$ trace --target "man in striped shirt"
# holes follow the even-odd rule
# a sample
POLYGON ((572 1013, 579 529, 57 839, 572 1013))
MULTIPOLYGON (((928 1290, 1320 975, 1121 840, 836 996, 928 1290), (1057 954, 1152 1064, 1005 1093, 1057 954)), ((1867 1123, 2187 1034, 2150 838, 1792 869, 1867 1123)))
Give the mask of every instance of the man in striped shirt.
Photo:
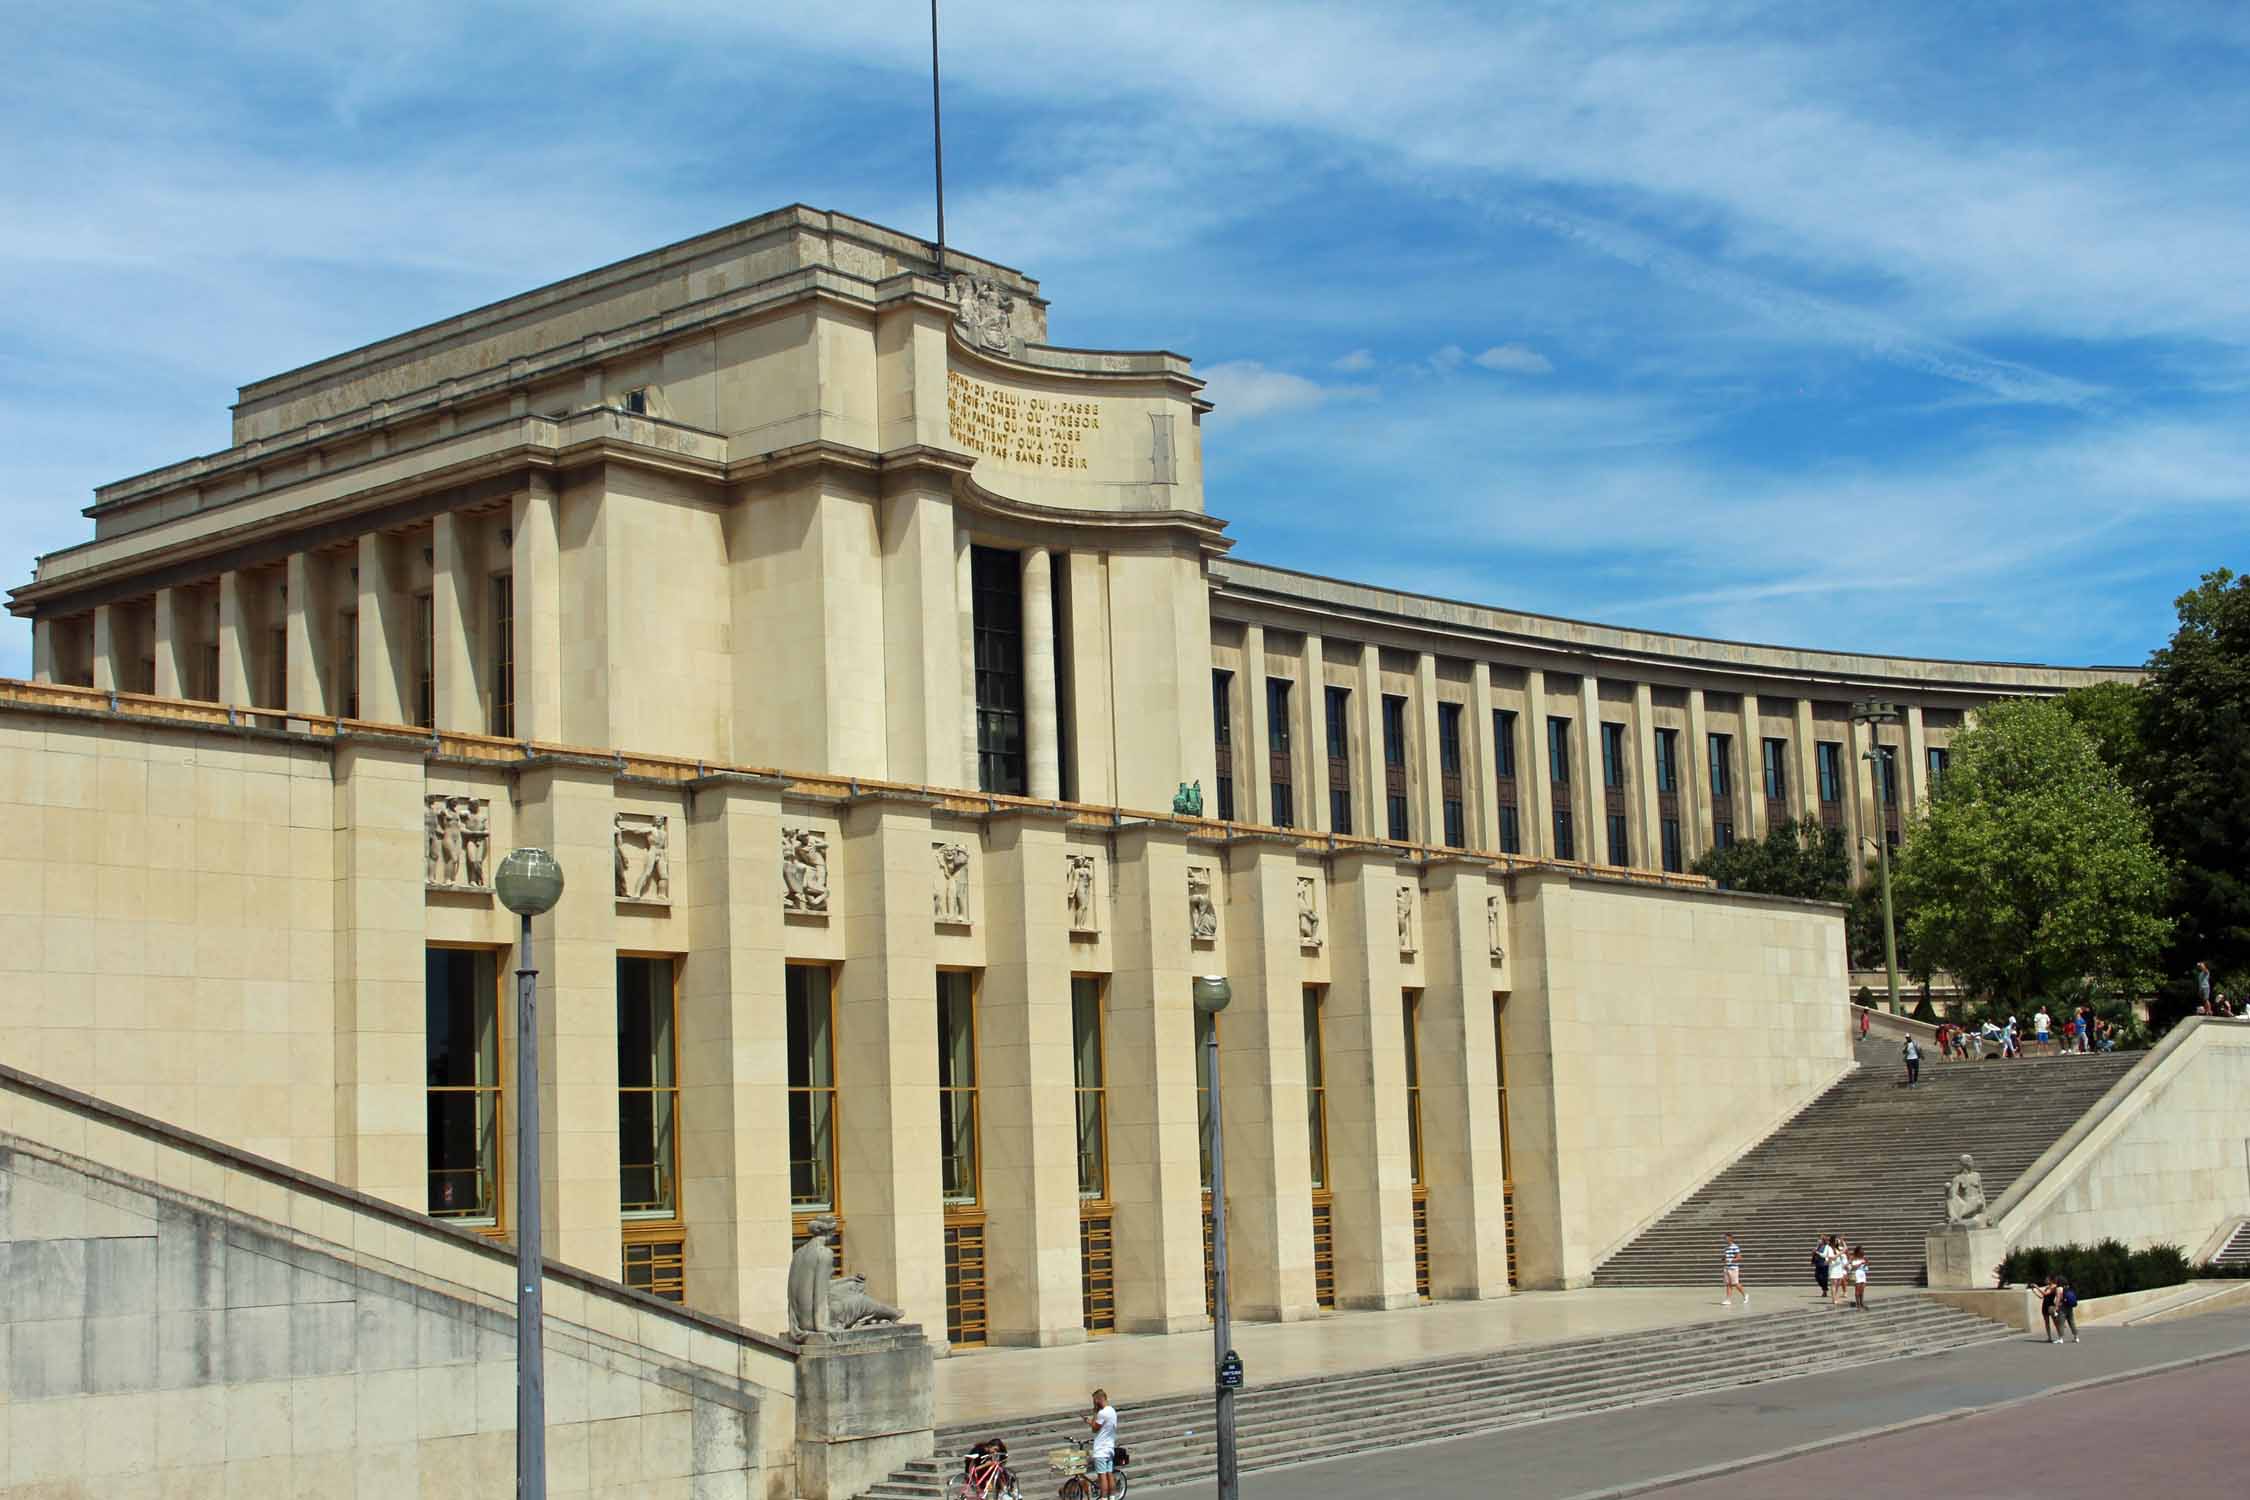
POLYGON ((1742 1282, 1741 1265, 1741 1250, 1732 1234, 1724 1236, 1723 1252, 1723 1270, 1722 1305, 1731 1307, 1733 1294, 1740 1292, 1743 1306, 1747 1305, 1749 1295, 1742 1282))

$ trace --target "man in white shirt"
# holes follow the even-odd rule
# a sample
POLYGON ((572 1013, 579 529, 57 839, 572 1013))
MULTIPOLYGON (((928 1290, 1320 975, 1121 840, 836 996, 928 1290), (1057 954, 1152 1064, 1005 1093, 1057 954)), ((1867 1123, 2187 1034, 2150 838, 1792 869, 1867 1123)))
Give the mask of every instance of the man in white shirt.
POLYGON ((1113 1495, 1115 1486, 1114 1461, 1117 1435, 1118 1415, 1105 1390, 1097 1388, 1092 1392, 1093 1414, 1085 1419, 1094 1433, 1089 1447, 1090 1471, 1097 1481, 1100 1494, 1106 1497, 1113 1495))
POLYGON ((2034 1020, 2035 1040, 2043 1046, 2050 1041, 2051 1018, 2043 1007, 2035 1015, 2034 1020))

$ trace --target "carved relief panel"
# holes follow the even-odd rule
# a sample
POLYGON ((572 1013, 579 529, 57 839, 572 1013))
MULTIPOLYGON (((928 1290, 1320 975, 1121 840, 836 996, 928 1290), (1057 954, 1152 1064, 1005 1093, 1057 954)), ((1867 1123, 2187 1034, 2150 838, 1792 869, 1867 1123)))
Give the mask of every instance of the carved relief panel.
POLYGON ((1402 880, 1396 890, 1396 912, 1399 950, 1402 955, 1410 955, 1418 951, 1416 901, 1416 887, 1410 882, 1402 880))
POLYGON ((1297 916, 1301 946, 1308 948, 1319 948, 1323 941, 1323 923, 1319 903, 1319 889, 1316 877, 1301 874, 1296 881, 1297 916))
POLYGON ((1187 870, 1190 937, 1199 941, 1215 940, 1218 929, 1218 915, 1213 892, 1213 867, 1192 865, 1187 870))
POLYGON ((971 919, 968 874, 971 856, 965 846, 955 843, 933 842, 932 847, 937 869, 937 883, 933 898, 935 918, 940 924, 968 925, 971 919))
POLYGON ((653 904, 670 904, 669 880, 668 816, 619 812, 614 819, 615 896, 623 900, 653 904))
POLYGON ((1503 931, 1505 914, 1501 896, 1489 894, 1486 900, 1489 954, 1492 961, 1498 963, 1505 960, 1504 935, 1503 931))
POLYGON ((462 795, 434 794, 425 796, 425 880, 430 889, 485 892, 490 890, 490 800, 462 795))
POLYGON ((1095 856, 1090 853, 1066 855, 1066 899, 1070 931, 1090 934, 1098 930, 1095 890, 1095 856))
POLYGON ((826 914, 829 908, 830 877, 827 838, 816 828, 783 826, 781 838, 781 866, 784 912, 826 914))

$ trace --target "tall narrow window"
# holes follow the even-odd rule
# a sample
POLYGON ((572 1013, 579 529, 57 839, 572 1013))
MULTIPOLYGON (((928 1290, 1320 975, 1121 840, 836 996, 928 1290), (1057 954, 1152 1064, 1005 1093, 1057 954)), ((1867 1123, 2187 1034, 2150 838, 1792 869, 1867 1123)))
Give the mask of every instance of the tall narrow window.
POLYGON ((1437 706, 1441 807, 1444 841, 1449 847, 1462 848, 1467 844, 1462 766, 1463 760, 1461 725, 1463 706, 1456 703, 1441 703, 1437 706))
POLYGON ((1232 822, 1235 816, 1232 752, 1231 671, 1213 670, 1212 675, 1212 699, 1215 751, 1215 785, 1214 814, 1219 820, 1232 822))
POLYGON ((1503 803, 1499 809, 1499 840, 1501 853, 1516 854, 1521 852, 1521 835, 1519 809, 1514 803, 1503 803))
POLYGON ((1575 860, 1575 833, 1568 789, 1571 780, 1570 719, 1551 715, 1547 721, 1547 757, 1551 788, 1552 848, 1556 859, 1575 860))
POLYGON ((360 713, 360 674, 358 616, 356 609, 340 612, 338 619, 337 659, 338 664, 339 710, 341 717, 357 719, 360 713))
POLYGON ((1324 1054, 1321 1018, 1322 990, 1316 986, 1305 986, 1302 992, 1311 1184, 1315 1192, 1327 1189, 1328 1157, 1325 1099, 1324 1054))
POLYGON ((285 626, 272 628, 269 632, 270 691, 266 703, 275 708, 286 708, 288 704, 288 632, 285 626))
POLYGON ((834 1065, 832 971, 824 965, 794 964, 786 966, 785 999, 788 1057, 791 1205, 798 1215, 837 1209, 836 1144, 837 1089, 834 1065))
POLYGON ((1331 832, 1348 835, 1353 832, 1349 745, 1349 689, 1331 685, 1325 687, 1324 698, 1331 832))
POLYGON ((1841 742, 1821 741, 1816 744, 1816 756, 1819 800, 1824 804, 1841 804, 1842 798, 1841 742))
POLYGON ((679 1217, 679 1092, 677 1062, 676 964, 674 958, 621 955, 616 960, 620 1212, 627 1218, 672 1219, 679 1217))
POLYGON ((1085 1201, 1108 1199, 1106 1134, 1106 1080, 1101 979, 1082 975, 1072 978, 1073 1043, 1079 1197, 1085 1201))
POLYGON ((972 620, 980 791, 1021 795, 1026 789, 1025 700, 1023 680, 1021 562, 1017 552, 976 546, 972 548, 972 620))
POLYGON ((1630 864, 1627 815, 1619 813, 1608 813, 1606 817, 1606 827, 1609 864, 1623 866, 1630 864))
POLYGON ((1764 794, 1769 801, 1780 801, 1788 796, 1787 757, 1787 740, 1769 737, 1762 740, 1764 794))
POLYGON ((1879 776, 1881 801, 1885 807, 1895 807, 1899 804, 1897 767, 1898 763, 1897 747, 1889 745, 1879 745, 1877 749, 1877 761, 1879 776))
POLYGON ((1406 718, 1407 698, 1395 695, 1384 695, 1382 701, 1383 746, 1387 810, 1388 837, 1403 842, 1411 837, 1408 794, 1406 736, 1406 718))
POLYGON ((1547 745, 1550 780, 1558 784, 1568 784, 1571 779, 1570 735, 1571 721, 1567 718, 1550 716, 1547 725, 1547 745))
POLYGON ((514 620, 512 574, 500 573, 490 578, 490 594, 493 612, 491 706, 490 732, 499 738, 515 737, 515 697, 513 639, 514 620))
POLYGON ((1708 744, 1711 792, 1714 797, 1731 797, 1733 788, 1732 773, 1731 735, 1712 733, 1707 736, 1708 744))
POLYGON ((1509 1119, 1507 1053, 1505 1038, 1505 1014, 1507 995, 1494 994, 1494 1035, 1502 1168, 1503 1214, 1508 1244, 1507 1265, 1508 1284, 1514 1288, 1518 1283, 1518 1238, 1512 1167, 1512 1140, 1509 1119))
POLYGON ((1216 1016, 1198 1008, 1194 1013, 1195 1066, 1200 1152, 1201 1187, 1208 1193, 1212 1185, 1212 1121, 1210 1105, 1210 1043, 1216 1032, 1216 1016))
POLYGON ((1684 872, 1684 863, 1680 820, 1676 817, 1666 817, 1661 820, 1660 829, 1662 866, 1666 871, 1676 873, 1684 872))
POLYGON ((1511 710, 1495 710, 1493 715, 1496 770, 1498 778, 1503 781, 1513 781, 1516 776, 1517 754, 1515 740, 1517 714, 1511 710))
POLYGON ((1949 770, 1950 752, 1947 748, 1934 746, 1927 749, 1927 763, 1930 788, 1934 792, 1949 770))
POLYGON ((1448 702, 1438 704, 1438 723, 1440 766, 1442 772, 1459 776, 1462 768, 1462 740, 1461 731, 1462 705, 1448 702))
POLYGON ((498 960, 491 950, 431 947, 425 950, 425 1022, 427 1169, 427 1211, 431 1216, 473 1225, 497 1225, 501 1186, 500 1132, 503 1098, 501 1077, 498 960))
POLYGON ((1269 777, 1272 794, 1271 823, 1277 827, 1295 827, 1291 717, 1292 681, 1270 677, 1266 680, 1269 777))
POLYGON ((1678 730, 1671 728, 1658 728, 1655 732, 1655 774, 1657 790, 1661 794, 1678 792, 1677 758, 1678 730))
POLYGON ((425 728, 434 727, 434 603, 432 594, 424 593, 414 597, 415 629, 414 649, 415 687, 413 703, 414 724, 425 728))
POLYGON ((940 1176, 944 1202, 948 1208, 974 1207, 979 1201, 978 1098, 975 1015, 975 976, 966 971, 948 970, 937 973, 937 1019, 940 1176))
POLYGON ((1554 857, 1561 860, 1572 860, 1576 859, 1572 814, 1566 806, 1558 804, 1554 807, 1552 817, 1553 827, 1554 857))
POLYGON ((1411 1185, 1418 1187, 1425 1185, 1421 1084, 1419 1069, 1419 1008, 1422 992, 1418 990, 1405 990, 1402 997, 1404 1040, 1405 1081, 1411 1185))
POLYGON ((1604 788, 1621 790, 1626 784, 1625 761, 1625 728, 1623 724, 1604 722, 1601 726, 1604 788))

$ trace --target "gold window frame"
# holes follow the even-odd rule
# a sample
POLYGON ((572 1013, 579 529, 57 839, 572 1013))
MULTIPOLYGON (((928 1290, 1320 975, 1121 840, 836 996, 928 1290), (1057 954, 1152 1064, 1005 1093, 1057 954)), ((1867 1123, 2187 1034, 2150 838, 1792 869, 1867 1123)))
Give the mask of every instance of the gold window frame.
POLYGON ((489 1238, 503 1238, 508 1234, 509 1183, 512 1167, 509 1150, 515 1128, 514 1114, 518 1103, 509 1084, 516 1007, 511 1002, 510 976, 505 956, 514 950, 509 946, 447 940, 426 940, 424 948, 492 954, 494 960, 495 1054, 495 1083, 490 1090, 446 1086, 434 1089, 427 1083, 427 978, 425 973, 423 999, 424 1016, 423 1033, 425 1056, 420 1089, 424 1096, 424 1201, 423 1212, 427 1213, 427 1098, 433 1093, 462 1093, 491 1092, 495 1097, 496 1133, 493 1176, 493 1215, 490 1224, 443 1219, 458 1228, 489 1238))
MULTIPOLYGON (((670 998, 671 1022, 669 1030, 672 1058, 670 1087, 628 1088, 620 1083, 617 1090, 620 1100, 628 1093, 671 1094, 675 1144, 671 1172, 671 1212, 626 1210, 621 1198, 619 1207, 622 1220, 634 1229, 646 1228, 657 1231, 656 1238, 675 1238, 684 1221, 682 1153, 684 1149, 683 1092, 681 1084, 680 1005, 686 954, 660 950, 617 949, 617 959, 667 960, 671 973, 670 998), (668 1235, 660 1232, 668 1229, 675 1232, 668 1235)), ((629 1228, 627 1238, 634 1238, 629 1228)))

